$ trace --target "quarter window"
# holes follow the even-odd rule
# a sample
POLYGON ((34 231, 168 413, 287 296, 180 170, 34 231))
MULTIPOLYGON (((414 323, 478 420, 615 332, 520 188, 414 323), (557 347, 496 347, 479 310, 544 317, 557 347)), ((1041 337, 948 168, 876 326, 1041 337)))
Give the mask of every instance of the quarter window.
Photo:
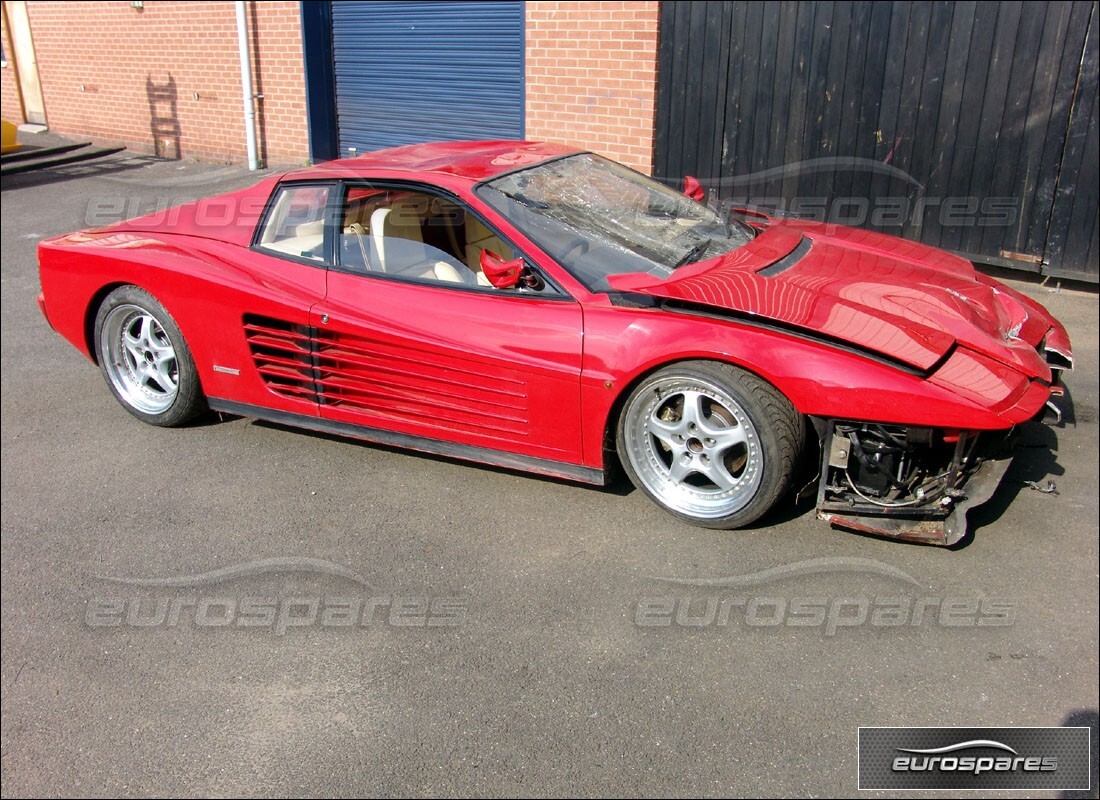
POLYGON ((288 186, 280 190, 272 203, 259 238, 258 246, 276 253, 323 262, 324 252, 325 213, 329 195, 330 186, 288 186))

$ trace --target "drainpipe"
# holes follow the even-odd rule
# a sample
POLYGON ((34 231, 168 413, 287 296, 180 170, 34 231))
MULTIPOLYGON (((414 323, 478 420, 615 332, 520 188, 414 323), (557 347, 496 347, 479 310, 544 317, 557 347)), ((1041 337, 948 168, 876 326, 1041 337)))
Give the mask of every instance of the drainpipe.
POLYGON ((255 171, 260 167, 259 163, 255 125, 255 114, 251 63, 246 11, 246 3, 242 1, 235 2, 242 86, 242 93, 248 162, 249 170, 255 171))

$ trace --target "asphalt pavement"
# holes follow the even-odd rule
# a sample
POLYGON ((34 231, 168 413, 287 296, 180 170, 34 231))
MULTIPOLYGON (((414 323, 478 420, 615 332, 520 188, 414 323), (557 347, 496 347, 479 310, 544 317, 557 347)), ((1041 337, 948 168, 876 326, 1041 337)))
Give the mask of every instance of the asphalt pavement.
POLYGON ((1011 284, 1045 304, 1071 331, 1078 367, 1066 380, 1075 406, 1064 427, 1029 429, 1019 458, 992 502, 977 513, 973 537, 956 549, 908 545, 831 529, 805 505, 785 504, 753 531, 715 532, 680 524, 623 483, 596 489, 229 417, 173 431, 142 425, 116 403, 97 369, 50 329, 37 308, 36 242, 46 237, 247 185, 258 178, 238 168, 122 157, 4 179, 2 195, 2 605, 2 792, 4 796, 272 795, 439 795, 858 796, 855 747, 859 726, 1091 726, 1095 770, 1098 693, 1098 305, 1096 292, 1014 279, 1011 284))

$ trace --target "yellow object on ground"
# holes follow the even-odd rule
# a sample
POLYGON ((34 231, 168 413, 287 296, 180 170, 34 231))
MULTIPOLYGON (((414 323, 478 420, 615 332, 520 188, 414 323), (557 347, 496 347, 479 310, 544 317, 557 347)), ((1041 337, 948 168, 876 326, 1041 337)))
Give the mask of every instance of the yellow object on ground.
POLYGON ((0 128, 2 128, 2 148, 0 148, 0 152, 5 153, 15 151, 21 147, 17 140, 17 126, 5 120, 0 122, 0 128))

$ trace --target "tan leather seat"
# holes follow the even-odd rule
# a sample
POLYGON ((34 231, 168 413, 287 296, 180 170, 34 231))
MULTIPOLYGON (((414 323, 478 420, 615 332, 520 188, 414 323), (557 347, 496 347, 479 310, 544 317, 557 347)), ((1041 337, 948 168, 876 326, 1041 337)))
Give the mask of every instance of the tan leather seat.
POLYGON ((403 245, 401 260, 407 262, 413 259, 423 262, 429 261, 427 250, 423 246, 423 237, 419 213, 413 204, 399 199, 390 206, 377 209, 371 214, 370 230, 380 270, 384 272, 396 272, 410 263, 395 263, 396 259, 388 261, 386 253, 386 240, 393 238, 422 244, 420 248, 413 248, 403 245))
POLYGON ((424 274, 420 277, 432 277, 437 280, 447 282, 462 282, 462 278, 458 270, 452 265, 442 261, 436 261, 430 271, 431 274, 424 274))
POLYGON ((294 226, 286 231, 283 236, 276 238, 275 225, 269 225, 263 234, 260 245, 261 247, 286 254, 319 260, 323 257, 319 253, 323 243, 324 219, 319 219, 294 226))
POLYGON ((380 271, 406 274, 411 276, 445 282, 463 282, 458 270, 452 265, 436 259, 431 248, 424 244, 419 210, 415 202, 399 200, 388 207, 376 209, 371 216, 371 236, 378 267, 380 271), (391 246, 387 256, 387 242, 392 243, 395 239, 402 240, 399 247, 391 246))

